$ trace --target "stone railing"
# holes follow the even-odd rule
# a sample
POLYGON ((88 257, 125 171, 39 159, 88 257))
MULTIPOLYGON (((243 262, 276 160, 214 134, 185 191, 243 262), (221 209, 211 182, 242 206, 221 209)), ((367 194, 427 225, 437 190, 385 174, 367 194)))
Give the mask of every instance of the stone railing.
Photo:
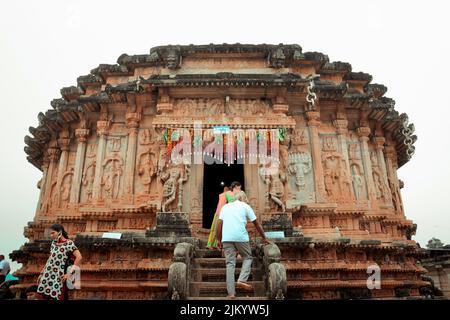
POLYGON ((194 245, 186 242, 182 242, 177 244, 174 250, 173 262, 170 266, 168 274, 168 293, 169 299, 176 300, 182 299, 186 299, 189 295, 189 283, 191 268, 191 263, 194 253, 195 248, 194 245))
POLYGON ((257 246, 259 253, 260 259, 262 259, 263 266, 265 274, 265 283, 268 296, 270 299, 274 299, 281 300, 285 299, 287 291, 287 279, 286 270, 284 266, 280 263, 281 257, 281 252, 279 248, 276 244, 272 243, 267 245, 260 244, 257 246))

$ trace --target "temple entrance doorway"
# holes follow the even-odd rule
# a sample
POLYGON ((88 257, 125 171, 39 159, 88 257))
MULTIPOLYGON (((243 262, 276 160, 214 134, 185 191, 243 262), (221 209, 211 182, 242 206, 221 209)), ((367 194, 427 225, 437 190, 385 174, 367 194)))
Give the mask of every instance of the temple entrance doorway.
POLYGON ((229 186, 234 181, 240 181, 242 190, 244 190, 245 183, 244 178, 244 165, 235 163, 230 165, 221 163, 216 163, 210 164, 204 163, 204 170, 203 193, 203 228, 210 229, 213 220, 219 197, 219 194, 223 192, 224 186, 229 186))

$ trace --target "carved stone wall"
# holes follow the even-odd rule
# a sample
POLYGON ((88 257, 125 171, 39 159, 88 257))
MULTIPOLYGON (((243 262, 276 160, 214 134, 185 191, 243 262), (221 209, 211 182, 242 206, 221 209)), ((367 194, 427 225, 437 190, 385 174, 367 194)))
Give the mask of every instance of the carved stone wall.
MULTIPOLYGON (((33 137, 26 136, 28 160, 43 172, 38 203, 34 219, 24 231, 31 242, 14 254, 24 265, 19 274, 31 283, 45 259, 45 250, 27 251, 27 246, 32 247, 48 239, 49 226, 56 222, 62 223, 72 237, 100 236, 104 232, 133 232, 144 238, 155 233, 159 212, 163 215, 177 214, 186 217, 193 237, 205 238, 209 231, 201 228, 204 181, 202 151, 224 155, 223 147, 216 147, 212 127, 227 125, 237 135, 220 138, 245 144, 246 148, 235 156, 244 157, 245 188, 251 205, 268 228, 280 226, 295 238, 302 235, 317 243, 333 243, 348 239, 350 245, 358 245, 362 241, 375 241, 386 248, 394 244, 414 246, 415 225, 405 217, 400 190, 403 184, 397 175, 397 168, 409 160, 414 150, 415 135, 406 115, 399 115, 393 108, 393 100, 384 96, 385 86, 370 83, 371 75, 353 72, 348 64, 328 61, 328 57, 319 53, 303 53, 298 45, 235 45, 211 46, 171 46, 153 48, 149 55, 132 56, 122 55, 116 65, 101 65, 89 75, 78 77, 78 86, 61 89, 63 98, 52 101, 53 109, 39 115, 39 127, 29 129, 33 137), (280 160, 264 164, 249 151, 250 140, 259 145, 274 146, 280 160), (192 163, 178 163, 170 157, 172 149, 191 159, 192 163), (193 139, 183 145, 186 131, 193 139), (278 170, 269 170, 276 164, 278 170)), ((167 288, 167 269, 158 267, 159 259, 170 260, 163 241, 154 250, 131 248, 121 250, 123 257, 112 257, 112 251, 84 246, 87 290, 74 293, 75 298, 109 299, 158 298, 167 288), (127 291, 113 285, 113 277, 121 277, 131 289, 127 291), (106 283, 101 289, 95 284, 100 280, 106 283), (103 261, 100 267, 93 264, 96 260, 103 261), (151 256, 150 251, 162 257, 151 256)), ((358 255, 348 248, 349 258, 336 249, 304 249, 282 247, 283 257, 294 257, 295 263, 316 263, 326 258, 337 263, 349 260, 342 274, 336 276, 336 270, 327 267, 320 274, 310 269, 288 269, 288 287, 312 299, 363 296, 367 293, 347 290, 348 283, 334 282, 366 279, 361 270, 350 271, 358 261, 368 261, 369 248, 361 247, 358 255), (295 277, 301 276, 315 284, 296 283, 295 277)), ((387 289, 378 296, 394 295, 394 291, 387 289)), ((404 274, 405 279, 417 279, 412 275, 404 274)))

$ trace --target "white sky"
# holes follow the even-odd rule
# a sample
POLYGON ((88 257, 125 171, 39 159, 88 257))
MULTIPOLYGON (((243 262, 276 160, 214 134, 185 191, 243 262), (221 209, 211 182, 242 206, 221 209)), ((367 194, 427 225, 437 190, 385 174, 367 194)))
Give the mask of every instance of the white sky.
POLYGON ((23 138, 27 134, 29 126, 38 126, 37 114, 50 108, 50 100, 60 97, 60 88, 76 84, 76 77, 86 74, 100 63, 115 63, 121 53, 136 54, 147 53, 151 47, 168 44, 247 43, 297 43, 306 51, 318 51, 328 55, 331 61, 351 62, 354 71, 363 71, 373 75, 373 83, 381 83, 389 87, 386 96, 394 98, 398 112, 406 112, 415 125, 418 138, 414 158, 399 170, 399 177, 406 183, 402 193, 407 217, 419 225, 415 238, 423 247, 431 237, 438 237, 445 243, 450 243, 450 171, 448 161, 450 154, 449 130, 450 108, 448 77, 450 73, 449 2, 441 1, 300 1, 174 1, 78 1, 5 1, 0 7, 0 101, 2 114, 0 118, 0 143, 2 154, 0 159, 0 253, 7 255, 24 243, 23 228, 33 218, 38 197, 37 181, 41 178, 41 172, 26 161, 23 138))

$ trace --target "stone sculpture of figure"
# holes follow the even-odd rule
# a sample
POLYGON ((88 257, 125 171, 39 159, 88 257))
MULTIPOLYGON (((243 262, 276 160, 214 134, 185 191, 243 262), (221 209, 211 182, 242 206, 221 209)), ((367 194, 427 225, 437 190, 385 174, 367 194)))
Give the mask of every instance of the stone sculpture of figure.
POLYGON ((341 156, 334 152, 332 153, 324 154, 323 158, 324 166, 324 179, 326 192, 329 197, 335 197, 339 196, 340 192, 342 189, 340 178, 340 171, 341 156))
POLYGON ((271 172, 271 170, 266 170, 267 168, 261 165, 260 172, 260 176, 263 180, 267 187, 267 191, 266 196, 271 200, 278 206, 281 207, 283 213, 285 210, 285 205, 283 199, 285 193, 284 188, 285 188, 284 184, 286 181, 286 175, 283 169, 273 170, 276 172, 271 172))
POLYGON ((161 175, 160 178, 163 183, 163 196, 161 208, 162 212, 168 212, 168 207, 176 200, 177 192, 178 194, 178 210, 181 211, 182 201, 183 183, 187 181, 189 176, 189 165, 178 165, 167 168, 161 175))
POLYGON ((351 198, 353 198, 352 185, 352 180, 348 171, 346 161, 343 159, 341 159, 341 177, 344 187, 344 192, 351 198))
POLYGON ((85 189, 86 199, 89 202, 92 198, 93 190, 93 186, 95 175, 95 166, 96 162, 94 161, 89 165, 87 166, 83 174, 82 183, 85 189))
POLYGON ((51 191, 49 195, 47 210, 50 208, 51 208, 57 204, 57 200, 58 194, 57 189, 57 185, 56 181, 52 183, 51 187, 51 191))
POLYGON ((370 152, 370 157, 372 166, 374 167, 378 167, 378 162, 377 153, 375 151, 371 151, 373 152, 370 152))
POLYGON ((288 165, 288 146, 286 145, 280 144, 279 149, 279 164, 280 168, 286 169, 288 165))
POLYGON ((159 151, 158 142, 154 139, 151 138, 150 130, 146 129, 141 131, 141 135, 140 144, 143 145, 148 146, 147 150, 141 153, 138 158, 138 174, 140 178, 142 183, 145 187, 145 192, 148 194, 150 191, 151 182, 157 173, 157 164, 159 155, 159 151))
POLYGON ((156 175, 157 171, 156 164, 156 153, 149 151, 144 153, 140 154, 139 158, 138 173, 142 183, 145 187, 145 192, 148 193, 150 192, 150 187, 152 180, 156 175))
POLYGON ((165 169, 169 162, 170 155, 167 154, 166 150, 165 143, 162 139, 158 139, 156 143, 157 148, 158 152, 157 174, 157 175, 161 175, 162 173, 165 169))
POLYGON ((374 170, 373 173, 373 178, 375 186, 376 195, 377 199, 380 199, 385 200, 384 190, 382 180, 381 182, 381 177, 377 170, 374 170))
POLYGON ((117 156, 113 156, 105 159, 103 163, 103 167, 105 168, 103 177, 101 183, 106 194, 106 197, 112 199, 117 199, 119 194, 120 186, 120 179, 123 173, 122 166, 123 168, 123 162, 121 158, 117 156))
POLYGON ((73 171, 74 170, 72 167, 71 169, 67 171, 64 175, 62 180, 63 182, 61 186, 61 201, 67 203, 70 199, 70 192, 72 183, 73 171))
POLYGON ((312 167, 311 156, 305 152, 300 152, 298 153, 290 153, 289 159, 288 174, 294 175, 295 179, 295 184, 297 188, 297 191, 301 191, 305 189, 306 183, 305 175, 312 171, 312 167))
POLYGON ((363 181, 359 171, 359 167, 357 165, 353 164, 351 167, 352 171, 352 179, 355 196, 356 200, 360 200, 361 198, 363 186, 363 181))
POLYGON ((144 129, 140 131, 139 136, 139 143, 142 145, 146 145, 150 144, 152 140, 151 139, 151 134, 149 129, 144 129))
POLYGON ((402 212, 403 210, 400 196, 399 191, 399 186, 397 182, 392 178, 388 178, 389 187, 390 187, 392 194, 392 199, 393 205, 396 211, 398 212, 402 212))
POLYGON ((292 151, 295 152, 301 152, 302 148, 303 147, 308 144, 308 140, 306 136, 305 130, 294 130, 293 136, 292 139, 292 151))
POLYGON ((166 62, 167 68, 172 69, 174 69, 178 68, 181 62, 181 57, 180 53, 179 48, 170 48, 167 53, 166 62))

